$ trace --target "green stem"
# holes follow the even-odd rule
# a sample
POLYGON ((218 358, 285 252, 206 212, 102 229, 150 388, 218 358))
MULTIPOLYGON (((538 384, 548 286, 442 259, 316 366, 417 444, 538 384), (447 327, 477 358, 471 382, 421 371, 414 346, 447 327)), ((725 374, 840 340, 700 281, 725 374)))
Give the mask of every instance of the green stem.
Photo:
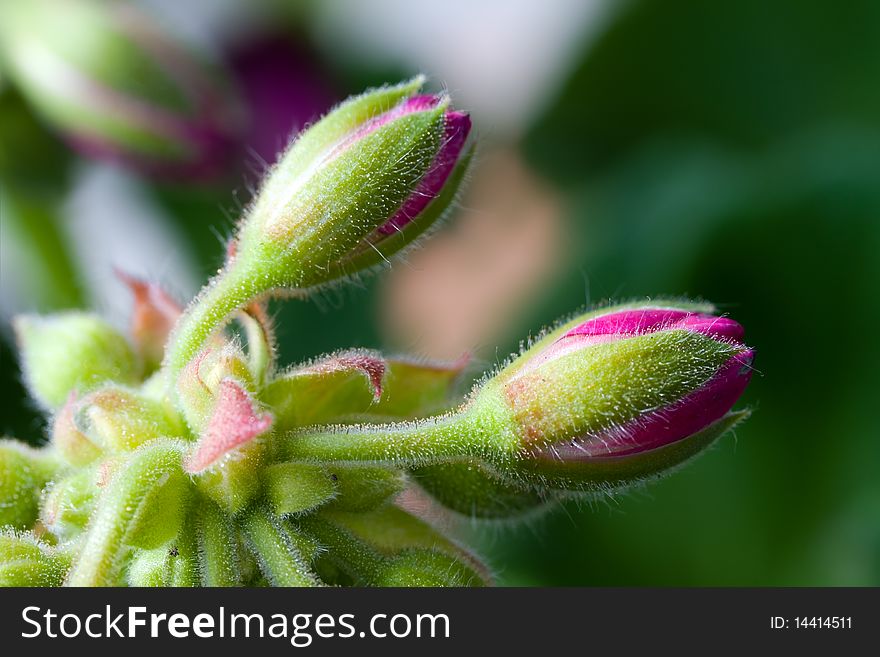
POLYGON ((327 428, 322 427, 314 431, 290 432, 283 436, 284 459, 299 460, 353 462, 360 463, 369 462, 408 467, 480 456, 491 450, 492 424, 477 420, 477 414, 465 411, 412 422, 327 428))
POLYGON ((258 277, 254 276, 244 267, 233 266, 223 272, 203 289, 179 320, 169 341, 163 366, 166 372, 169 384, 173 386, 178 374, 199 351, 213 334, 228 321, 233 312, 241 308, 271 288, 258 286, 258 277))
POLYGON ((197 514, 197 538, 202 584, 209 587, 221 587, 236 586, 240 584, 238 554, 234 529, 228 518, 213 501, 202 498, 196 507, 197 514))
POLYGON ((292 587, 310 587, 321 586, 318 578, 310 571, 303 557, 287 533, 287 529, 283 527, 263 508, 257 508, 245 519, 243 524, 248 545, 258 562, 261 570, 271 584, 275 586, 292 587))
POLYGON ((386 559, 372 546, 353 535, 348 531, 316 515, 304 517, 299 524, 310 534, 316 538, 328 551, 327 557, 341 570, 353 578, 360 584, 370 584, 375 583, 386 565, 386 559))

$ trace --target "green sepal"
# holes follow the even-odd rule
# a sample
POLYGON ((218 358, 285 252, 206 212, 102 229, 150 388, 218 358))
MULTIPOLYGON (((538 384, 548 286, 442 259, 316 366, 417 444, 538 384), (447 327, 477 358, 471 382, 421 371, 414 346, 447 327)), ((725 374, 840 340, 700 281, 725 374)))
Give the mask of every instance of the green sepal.
POLYGON ((384 587, 480 587, 487 585, 479 573, 464 562, 451 556, 445 552, 421 548, 405 550, 388 562, 378 575, 375 584, 384 587))
POLYGON ((334 498, 337 492, 335 480, 324 466, 301 463, 279 463, 266 467, 263 474, 266 496, 276 515, 282 516, 307 512, 312 510, 334 498))
POLYGON ((368 409, 367 415, 371 418, 386 420, 422 417, 440 412, 448 408, 453 401, 453 394, 459 383, 468 360, 466 356, 454 362, 435 362, 389 356, 386 360, 387 368, 381 398, 368 409))
POLYGON ((442 463, 420 467, 411 471, 416 482, 438 502, 447 508, 467 516, 484 519, 505 519, 524 515, 546 506, 548 501, 548 494, 518 482, 503 479, 488 465, 477 460, 461 463, 442 463))
POLYGON ((389 502, 402 491, 406 484, 405 475, 399 469, 343 464, 334 464, 326 467, 335 483, 337 495, 327 506, 327 508, 343 511, 365 511, 374 509, 389 502))
POLYGON ((347 350, 328 355, 307 364, 293 368, 273 379, 267 386, 261 397, 265 403, 272 408, 276 418, 276 429, 281 430, 317 424, 342 421, 347 417, 368 412, 383 392, 383 383, 386 364, 379 353, 366 350, 347 350))

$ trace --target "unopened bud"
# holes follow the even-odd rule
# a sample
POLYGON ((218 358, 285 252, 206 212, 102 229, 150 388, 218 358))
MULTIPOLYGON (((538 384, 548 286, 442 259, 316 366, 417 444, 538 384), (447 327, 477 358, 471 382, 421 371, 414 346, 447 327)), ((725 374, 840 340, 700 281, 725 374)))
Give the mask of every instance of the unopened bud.
POLYGON ((683 309, 651 306, 638 308, 610 309, 575 319, 546 336, 488 382, 474 400, 474 407, 487 403, 507 416, 509 434, 517 446, 514 467, 522 476, 564 487, 593 483, 612 484, 663 471, 695 453, 690 447, 704 442, 682 443, 707 431, 722 420, 743 392, 751 376, 754 351, 741 343, 743 328, 731 319, 683 309))
POLYGON ((168 176, 204 177, 217 172, 239 128, 240 116, 227 86, 201 56, 190 52, 129 3, 109 3, 92 0, 70 0, 60 3, 45 0, 4 3, 0 12, 0 60, 9 76, 49 124, 64 134, 73 145, 88 155, 119 161, 150 173, 168 176))
POLYGON ((176 321, 183 309, 171 296, 155 283, 144 281, 117 270, 117 275, 130 290, 133 298, 133 306, 130 324, 130 331, 133 341, 147 373, 152 372, 162 361, 166 342, 176 321))
POLYGON ((281 289, 304 290, 323 286, 384 262, 434 225, 451 205, 470 157, 465 147, 471 123, 467 115, 450 109, 447 96, 417 95, 424 81, 421 77, 400 85, 376 89, 346 101, 297 138, 270 173, 236 235, 234 251, 223 272, 194 302, 173 333, 165 361, 173 377, 194 357, 211 334, 230 317, 231 313, 263 294, 281 289))
POLYGON ((51 452, 31 448, 19 441, 3 439, 0 442, 0 527, 8 525, 18 529, 30 528, 38 517, 40 494, 44 486, 58 470, 59 463, 51 452))
POLYGON ((75 311, 43 317, 25 315, 15 318, 14 326, 21 356, 24 378, 33 396, 47 409, 61 408, 73 390, 82 395, 108 381, 120 383, 134 383, 137 376, 136 359, 126 339, 109 324, 97 316, 75 311))
POLYGON ((75 423, 92 444, 100 446, 104 450, 110 452, 130 451, 150 440, 161 437, 173 437, 182 435, 183 429, 175 418, 175 414, 168 411, 162 402, 143 397, 130 390, 117 387, 105 387, 87 395, 77 406, 75 423))

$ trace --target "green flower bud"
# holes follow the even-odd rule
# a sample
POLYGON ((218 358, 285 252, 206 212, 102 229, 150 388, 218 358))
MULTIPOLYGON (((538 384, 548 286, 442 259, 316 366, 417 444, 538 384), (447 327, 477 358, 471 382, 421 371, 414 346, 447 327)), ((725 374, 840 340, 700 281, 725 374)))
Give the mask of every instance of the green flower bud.
POLYGON ((13 322, 21 355, 24 378, 33 396, 41 405, 50 410, 57 409, 64 404, 71 392, 85 393, 109 381, 120 383, 135 383, 137 375, 136 360, 131 348, 125 338, 105 321, 93 315, 75 311, 45 317, 31 316, 18 316, 13 322))
POLYGON ((131 547, 156 548, 173 538, 182 524, 190 491, 190 482, 182 467, 182 452, 184 447, 181 443, 164 439, 157 439, 142 446, 120 465, 105 484, 90 522, 76 562, 68 578, 68 584, 72 586, 103 586, 116 585, 131 547))
POLYGON ((24 529, 32 527, 38 516, 41 491, 47 482, 55 476, 59 468, 59 462, 54 454, 45 450, 37 450, 15 440, 4 439, 0 441, 0 527, 9 526, 18 529, 24 529))
POLYGON ((39 587, 60 586, 70 566, 71 559, 67 552, 49 546, 28 534, 7 531, 0 532, 0 587, 39 587))
POLYGON ((373 511, 349 512, 328 509, 302 519, 301 524, 330 550, 321 559, 330 560, 356 583, 374 585, 389 585, 392 580, 401 585, 405 578, 404 571, 411 573, 417 570, 423 574, 413 579, 414 585, 426 585, 429 580, 442 575, 431 566, 442 563, 450 567, 450 575, 455 585, 477 585, 490 583, 491 577, 475 557, 422 520, 393 505, 387 505, 373 511), (406 555, 413 553, 422 556, 412 558, 406 555), (428 553, 445 555, 431 558, 428 553))
POLYGON ((203 291, 183 317, 172 336, 165 362, 172 376, 177 376, 216 328, 227 321, 232 312, 264 294, 281 289, 307 290, 326 285, 383 262, 438 222, 452 202, 467 163, 465 144, 471 125, 467 115, 449 110, 447 97, 416 95, 423 83, 422 77, 395 87, 382 87, 343 103, 296 139, 269 175, 238 231, 233 255, 214 283, 203 291))
POLYGON ((72 465, 81 466, 91 463, 100 457, 103 450, 79 429, 74 418, 78 410, 77 395, 72 391, 63 407, 56 414, 53 421, 51 438, 53 446, 62 458, 72 465))
POLYGON ((379 507, 393 500, 406 486, 406 478, 400 470, 395 469, 346 464, 333 464, 328 470, 335 483, 337 495, 328 505, 329 509, 344 511, 368 511, 379 507))
POLYGON ((479 587, 486 585, 478 573, 463 562, 443 552, 426 549, 411 549, 403 552, 386 565, 376 577, 375 585, 386 587, 479 587))
POLYGON ((105 387, 88 395, 79 403, 75 421, 90 442, 109 452, 131 451, 147 441, 160 437, 172 437, 181 436, 184 430, 173 413, 161 402, 146 398, 126 389, 115 387, 105 387))

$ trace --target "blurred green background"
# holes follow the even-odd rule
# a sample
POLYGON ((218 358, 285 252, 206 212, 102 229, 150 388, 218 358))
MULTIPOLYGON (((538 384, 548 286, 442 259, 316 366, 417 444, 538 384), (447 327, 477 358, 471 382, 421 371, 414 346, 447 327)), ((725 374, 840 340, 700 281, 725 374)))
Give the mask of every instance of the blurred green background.
POLYGON ((426 70, 436 87, 447 85, 459 105, 472 110, 482 145, 471 186, 448 230, 391 272, 304 302, 276 303, 283 361, 293 361, 352 344, 447 357, 472 349, 486 368, 516 349, 520 338, 591 301, 673 294, 712 300, 746 327, 748 340, 757 350, 757 373, 742 402, 756 412, 733 436, 683 471, 643 489, 595 503, 570 504, 518 525, 469 524, 459 527, 507 585, 880 585, 880 432, 876 418, 880 349, 880 3, 873 1, 743 0, 734 4, 682 0, 633 0, 629 2, 444 2, 442 8, 402 1, 287 3, 141 3, 181 32, 180 37, 214 50, 228 65, 249 108, 252 132, 269 145, 261 150, 247 136, 225 175, 196 183, 150 178, 115 164, 90 162, 73 153, 35 114, 0 73, 0 184, 2 184, 2 365, 0 365, 0 431, 32 442, 40 442, 45 424, 28 401, 19 379, 8 323, 12 313, 93 306, 124 323, 125 291, 113 279, 111 263, 161 281, 185 301, 222 261, 223 239, 258 178, 259 159, 269 160, 291 133, 334 101, 364 87, 426 70), (470 260, 474 279, 502 266, 498 284, 475 291, 444 262, 470 260), (437 313, 461 323, 431 335, 437 313), (263 75, 274 93, 250 93, 263 75), (474 243, 502 246, 466 255, 474 243), (277 132, 256 135, 254 125, 269 124, 277 132))

